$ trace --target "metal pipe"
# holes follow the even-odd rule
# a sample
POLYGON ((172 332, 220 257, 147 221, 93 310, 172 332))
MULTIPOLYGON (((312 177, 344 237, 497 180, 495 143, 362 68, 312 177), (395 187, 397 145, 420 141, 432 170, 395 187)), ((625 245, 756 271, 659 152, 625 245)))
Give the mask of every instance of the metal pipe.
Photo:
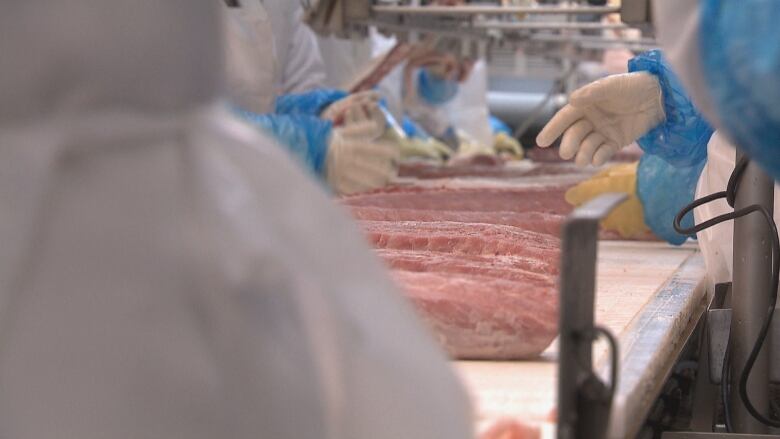
POLYGON ((601 7, 539 7, 517 6, 420 6, 387 5, 385 6, 373 6, 372 11, 376 13, 408 14, 425 15, 442 15, 446 16, 461 15, 493 15, 516 14, 549 14, 582 15, 598 14, 600 15, 620 12, 620 7, 613 7, 609 6, 601 7))
POLYGON ((539 111, 539 116, 535 124, 530 125, 534 128, 541 128, 554 114, 558 110, 566 103, 566 95, 557 95, 548 100, 546 93, 539 93, 504 92, 490 91, 487 96, 488 106, 492 114, 494 114, 511 125, 515 126, 519 126, 531 116, 538 107, 547 100, 544 106, 539 111))
POLYGON ((478 22, 471 25, 475 28, 482 29, 513 30, 521 30, 528 29, 537 30, 541 29, 548 30, 614 30, 628 29, 629 27, 622 23, 600 23, 578 22, 529 22, 525 21, 513 22, 506 22, 490 21, 488 22, 478 22))
MULTIPOLYGON (((731 357, 731 411, 735 432, 742 433, 764 434, 768 432, 767 428, 748 413, 737 391, 739 379, 749 355, 755 343, 769 305, 769 291, 771 287, 772 251, 769 227, 761 215, 754 213, 735 220, 733 244, 733 270, 732 317, 730 343, 731 357)), ((743 174, 738 187, 735 203, 736 211, 751 205, 759 204, 767 209, 772 217, 774 201, 774 181, 754 163, 750 162, 743 174)), ((768 417, 769 397, 769 372, 768 351, 765 347, 757 358, 749 379, 747 392, 753 405, 764 415, 768 417)), ((740 150, 738 158, 743 156, 740 150)))
POLYGON ((554 34, 535 34, 530 38, 538 41, 561 42, 566 42, 583 43, 606 44, 629 46, 639 46, 651 48, 658 48, 659 44, 656 40, 649 38, 641 38, 637 39, 605 37, 584 35, 578 35, 575 37, 566 35, 554 34))

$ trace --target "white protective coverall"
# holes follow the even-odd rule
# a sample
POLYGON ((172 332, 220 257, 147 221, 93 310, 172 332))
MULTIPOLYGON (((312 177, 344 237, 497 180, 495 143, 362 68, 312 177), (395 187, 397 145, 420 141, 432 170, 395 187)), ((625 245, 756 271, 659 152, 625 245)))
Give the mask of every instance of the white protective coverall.
POLYGON ((227 46, 228 94, 231 100, 241 107, 259 114, 272 112, 275 97, 284 94, 301 93, 324 87, 326 75, 315 34, 302 21, 303 10, 299 1, 287 0, 238 0, 239 8, 229 8, 220 0, 226 13, 227 46))
POLYGON ((229 115, 217 98, 221 85, 221 31, 218 4, 212 1, 170 0, 37 0, 6 3, 0 18, 0 146, 0 430, 3 437, 19 439, 198 438, 470 439, 469 404, 450 368, 344 213, 292 163, 284 151, 229 115))

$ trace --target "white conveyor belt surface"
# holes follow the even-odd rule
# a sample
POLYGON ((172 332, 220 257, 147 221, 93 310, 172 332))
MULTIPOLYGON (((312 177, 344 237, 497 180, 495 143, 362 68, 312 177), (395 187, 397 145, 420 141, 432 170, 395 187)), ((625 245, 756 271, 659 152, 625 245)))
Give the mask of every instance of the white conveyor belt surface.
MULTIPOLYGON (((706 286, 703 260, 695 245, 676 247, 658 243, 616 241, 600 243, 598 259, 596 321, 617 334, 620 345, 620 360, 618 380, 608 438, 633 437, 638 431, 693 328, 706 307, 706 286)), ((554 437, 556 397, 556 346, 555 342, 538 360, 514 362, 462 361, 455 364, 472 397, 478 423, 484 426, 499 418, 510 417, 541 426, 543 437, 554 437)), ((606 374, 607 353, 606 344, 594 346, 594 357, 599 370, 606 374)))

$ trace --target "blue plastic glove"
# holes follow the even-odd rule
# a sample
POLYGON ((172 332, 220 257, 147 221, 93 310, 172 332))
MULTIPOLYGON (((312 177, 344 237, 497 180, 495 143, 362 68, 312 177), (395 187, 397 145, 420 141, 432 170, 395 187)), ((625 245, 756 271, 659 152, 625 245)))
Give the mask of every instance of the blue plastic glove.
MULTIPOLYGON (((694 200, 696 185, 707 160, 703 160, 688 166, 674 166, 655 154, 645 154, 640 161, 637 176, 637 194, 642 203, 645 223, 653 232, 657 236, 672 244, 679 245, 685 242, 688 237, 678 234, 673 227, 673 220, 679 211, 694 200)), ((687 215, 682 222, 684 227, 692 227, 694 223, 693 215, 687 215)))
POLYGON ((678 79, 658 49, 641 54, 629 61, 629 72, 649 72, 658 78, 663 97, 662 102, 665 114, 665 120, 636 141, 645 152, 659 156, 673 165, 687 167, 699 164, 706 159, 707 144, 714 130, 693 105, 678 79))
POLYGON ((279 96, 276 100, 274 114, 293 115, 300 115, 317 116, 331 104, 350 95, 342 90, 328 89, 318 89, 310 92, 299 94, 290 94, 279 96))
POLYGON ((278 142, 289 149, 299 160, 303 164, 321 178, 325 176, 325 165, 329 141, 333 127, 331 122, 317 117, 306 115, 284 115, 261 115, 241 109, 235 108, 236 113, 249 122, 275 138, 278 142))
POLYGON ((420 97, 427 103, 434 106, 440 106, 445 104, 453 99, 457 93, 459 87, 458 82, 451 80, 439 78, 432 74, 426 69, 421 69, 418 75, 417 91, 420 97))

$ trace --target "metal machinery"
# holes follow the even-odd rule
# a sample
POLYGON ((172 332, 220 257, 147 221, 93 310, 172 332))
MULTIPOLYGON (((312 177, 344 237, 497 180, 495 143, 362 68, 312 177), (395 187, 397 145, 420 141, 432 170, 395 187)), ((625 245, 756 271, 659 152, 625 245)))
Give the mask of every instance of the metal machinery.
MULTIPOLYGON (((604 6, 605 1, 574 2, 515 0, 486 1, 437 7, 424 0, 303 0, 306 4, 309 24, 320 33, 348 37, 365 37, 370 26, 396 36, 399 40, 413 43, 431 34, 440 40, 439 47, 465 57, 484 57, 497 48, 521 48, 526 56, 539 56, 557 61, 557 88, 550 91, 542 102, 534 103, 527 117, 539 117, 554 99, 574 90, 569 75, 575 65, 604 49, 619 47, 637 51, 653 48, 651 0, 622 0, 620 7, 604 6), (645 37, 626 38, 619 32, 631 28, 643 29, 645 37), (620 21, 601 19, 611 14, 620 14, 620 21)), ((770 275, 774 261, 770 228, 763 217, 756 212, 735 219, 733 283, 719 286, 711 297, 710 304, 687 343, 698 362, 689 432, 665 432, 662 437, 670 439, 767 437, 770 429, 747 411, 738 390, 745 364, 755 347, 770 306, 770 275), (730 428, 736 433, 727 433, 717 419, 723 418, 724 405, 728 411, 730 428)), ((590 351, 594 338, 601 336, 613 341, 613 337, 593 324, 593 299, 597 221, 620 201, 616 198, 605 197, 574 213, 565 227, 561 285, 561 343, 559 348, 558 419, 558 438, 605 438, 617 371, 613 364, 613 379, 607 386, 592 370, 590 351), (594 261, 586 267, 572 261, 594 261)), ((780 324, 771 327, 753 367, 745 390, 756 410, 767 418, 770 412, 769 381, 780 383, 780 324)), ((747 164, 742 170, 733 200, 735 210, 760 206, 771 215, 773 210, 773 183, 755 164, 747 164)), ((610 356, 616 360, 618 347, 614 346, 610 356)))
POLYGON ((513 59, 516 50, 522 50, 524 60, 529 60, 528 81, 513 81, 487 97, 491 111, 517 129, 515 133, 518 138, 530 128, 537 128, 565 103, 567 94, 577 88, 576 69, 581 62, 599 60, 605 49, 624 48, 635 51, 643 51, 657 46, 652 38, 622 34, 639 27, 650 28, 640 23, 641 15, 635 14, 633 25, 629 26, 616 18, 621 8, 612 6, 594 6, 584 2, 563 2, 556 0, 544 0, 537 4, 530 0, 485 0, 452 6, 422 5, 432 1, 420 0, 309 0, 308 23, 320 33, 346 37, 364 37, 372 26, 385 33, 391 33, 401 41, 414 42, 425 36, 436 36, 441 47, 465 57, 502 61, 502 55, 513 59), (532 79, 555 77, 553 81, 532 79))

